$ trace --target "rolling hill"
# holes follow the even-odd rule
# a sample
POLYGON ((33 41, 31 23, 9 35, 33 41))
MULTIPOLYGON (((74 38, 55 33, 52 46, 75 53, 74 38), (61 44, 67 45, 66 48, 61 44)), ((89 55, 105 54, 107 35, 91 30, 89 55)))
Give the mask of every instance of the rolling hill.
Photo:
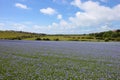
POLYGON ((42 41, 40 40, 45 41, 120 41, 120 30, 118 29, 119 30, 108 31, 96 33, 84 34, 69 34, 65 35, 67 34, 63 34, 59 35, 61 34, 51 35, 46 34, 38 33, 40 34, 36 33, 27 32, 19 31, 0 31, 0 39, 7 40, 5 39, 10 40, 35 40, 42 41))

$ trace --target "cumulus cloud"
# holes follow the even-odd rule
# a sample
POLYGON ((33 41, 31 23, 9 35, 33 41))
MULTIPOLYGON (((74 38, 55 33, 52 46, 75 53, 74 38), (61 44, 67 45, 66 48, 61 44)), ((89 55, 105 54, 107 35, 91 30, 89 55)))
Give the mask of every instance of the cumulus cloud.
POLYGON ((57 17, 57 19, 62 19, 62 15, 60 14, 58 14, 57 17))
POLYGON ((55 9, 49 7, 47 8, 40 9, 40 12, 44 14, 51 15, 55 14, 56 13, 55 9))
MULTIPOLYGON (((108 25, 109 23, 113 24, 111 23, 115 21, 119 22, 120 20, 120 4, 117 5, 113 7, 104 6, 103 3, 101 6, 100 2, 95 2, 92 0, 88 0, 83 2, 80 0, 73 0, 70 4, 73 6, 78 8, 78 12, 77 10, 73 15, 74 16, 68 17, 69 18, 64 20, 61 14, 57 13, 55 9, 49 7, 47 8, 40 9, 40 12, 44 14, 51 15, 55 14, 59 20, 59 22, 54 22, 50 25, 46 26, 42 26, 35 24, 37 25, 32 25, 32 29, 31 31, 33 30, 38 32, 49 33, 59 33, 57 34, 62 33, 82 33, 89 32, 94 31, 92 32, 99 31, 109 30, 113 29, 112 27, 108 25)), ((19 29, 25 29, 26 25, 22 24, 15 24, 13 25, 19 29)))
POLYGON ((75 0, 71 2, 71 5, 79 8, 79 9, 74 15, 74 16, 68 18, 68 20, 61 19, 63 18, 59 16, 61 15, 57 15, 57 18, 61 20, 57 23, 53 23, 50 25, 48 25, 52 27, 50 28, 52 31, 53 27, 57 32, 58 30, 58 33, 62 31, 65 33, 73 32, 74 34, 74 32, 78 33, 91 32, 91 31, 93 32, 98 31, 111 30, 112 28, 108 25, 107 24, 107 23, 111 23, 111 25, 113 21, 120 21, 120 4, 117 5, 111 8, 112 7, 109 7, 101 5, 100 4, 99 2, 95 2, 90 0, 89 1, 81 2, 81 0, 75 0))
POLYGON ((89 1, 83 2, 80 1, 82 0, 73 0, 75 1, 71 2, 71 6, 72 5, 79 8, 80 9, 84 11, 84 12, 79 11, 77 12, 76 13, 74 17, 70 17, 69 19, 72 23, 73 24, 75 25, 73 26, 90 26, 102 24, 107 23, 113 21, 120 20, 120 14, 117 13, 120 13, 120 4, 115 6, 112 8, 100 5, 98 2, 89 1))
POLYGON ((22 9, 29 9, 28 6, 20 3, 16 3, 15 6, 22 9))
POLYGON ((15 23, 11 25, 13 27, 18 30, 24 30, 27 26, 23 24, 17 23, 15 23))
POLYGON ((80 0, 75 0, 71 2, 71 5, 73 5, 80 8, 82 3, 80 0))
POLYGON ((61 27, 67 27, 68 25, 68 24, 65 20, 61 20, 59 24, 61 27))
POLYGON ((106 24, 100 27, 102 28, 100 29, 105 30, 111 30, 110 26, 108 25, 110 24, 106 24))

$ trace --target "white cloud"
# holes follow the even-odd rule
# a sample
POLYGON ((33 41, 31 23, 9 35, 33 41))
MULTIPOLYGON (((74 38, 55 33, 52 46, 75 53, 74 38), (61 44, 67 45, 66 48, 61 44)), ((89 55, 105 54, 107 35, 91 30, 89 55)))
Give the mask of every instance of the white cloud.
POLYGON ((111 30, 110 25, 108 24, 106 24, 100 27, 102 28, 100 29, 105 30, 111 30))
POLYGON ((23 24, 17 23, 15 23, 11 25, 13 27, 18 30, 25 30, 25 29, 27 26, 23 24))
POLYGON ((82 4, 81 0, 75 0, 71 2, 71 5, 73 5, 80 8, 81 4, 82 4))
POLYGON ((57 17, 57 19, 62 19, 62 15, 60 14, 58 14, 57 17))
POLYGON ((52 23, 52 27, 54 28, 59 26, 58 25, 57 23, 52 23))
MULTIPOLYGON (((57 13, 55 9, 49 7, 47 8, 40 9, 40 12, 44 14, 51 15, 55 14, 59 20, 59 22, 54 22, 50 25, 46 26, 42 26, 37 24, 35 25, 31 24, 31 25, 29 23, 27 24, 23 23, 25 24, 17 24, 19 23, 12 25, 18 30, 25 30, 25 31, 28 30, 36 32, 49 33, 54 33, 58 34, 63 33, 82 33, 94 31, 93 32, 108 30, 113 29, 113 27, 108 25, 110 22, 112 25, 112 21, 118 21, 119 23, 120 19, 120 4, 117 5, 113 7, 109 7, 101 5, 100 4, 99 2, 95 2, 92 0, 88 0, 83 2, 80 0, 73 0, 71 3, 71 5, 77 7, 79 10, 72 16, 65 20, 63 18, 61 14, 57 13), (32 27, 27 27, 27 29, 26 29, 26 25, 28 26, 28 24, 32 27)), ((99 1, 101 0, 97 0, 99 1)))
POLYGON ((6 25, 4 23, 0 23, 0 27, 4 27, 6 25))
POLYGON ((27 7, 28 6, 20 3, 16 3, 15 6, 22 9, 30 9, 27 7))
POLYGON ((71 2, 71 5, 78 7, 78 8, 83 10, 84 12, 79 11, 77 12, 76 13, 74 17, 70 17, 69 19, 72 23, 73 24, 75 25, 73 26, 77 26, 79 27, 84 26, 82 27, 87 26, 98 26, 100 24, 105 24, 112 21, 120 20, 120 13, 119 15, 120 11, 120 4, 115 6, 112 8, 100 5, 98 2, 89 1, 83 2, 80 1, 82 0, 73 0, 75 1, 71 2))
POLYGON ((49 7, 47 8, 40 9, 40 12, 44 14, 52 15, 56 13, 55 9, 49 7))
POLYGON ((61 20, 59 24, 61 28, 62 27, 68 27, 68 23, 64 20, 61 20))
POLYGON ((52 29, 55 29, 50 27, 52 26, 48 25, 49 26, 42 26, 37 24, 32 26, 32 31, 40 33, 51 33, 53 31, 54 32, 52 29))
POLYGON ((33 28, 36 29, 42 29, 45 28, 39 25, 33 25, 33 28))
POLYGON ((0 30, 3 30, 5 25, 4 23, 0 23, 0 30))
POLYGON ((111 8, 106 6, 100 5, 99 2, 94 2, 90 0, 91 1, 81 2, 81 0, 75 0, 70 4, 72 5, 79 8, 80 10, 77 11, 74 15, 74 16, 68 18, 68 20, 63 20, 59 13, 57 16, 57 18, 61 20, 57 23, 55 23, 53 22, 52 24, 45 28, 47 30, 43 32, 45 32, 49 31, 47 32, 58 33, 76 33, 80 34, 78 33, 83 33, 87 32, 88 33, 92 31, 92 32, 101 31, 114 29, 110 27, 107 23, 111 23, 112 24, 111 22, 116 21, 120 21, 120 4, 115 6, 111 8), (46 28, 50 27, 48 31, 46 28))

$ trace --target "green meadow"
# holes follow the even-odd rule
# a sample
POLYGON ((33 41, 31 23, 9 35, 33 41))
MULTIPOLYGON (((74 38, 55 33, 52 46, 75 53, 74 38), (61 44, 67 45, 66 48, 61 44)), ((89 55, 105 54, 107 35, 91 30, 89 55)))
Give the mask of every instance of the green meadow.
POLYGON ((0 31, 0 39, 15 40, 32 40, 47 41, 89 41, 96 42, 107 41, 105 42, 112 41, 120 41, 120 30, 115 30, 117 31, 110 31, 97 33, 83 34, 58 34, 54 35, 56 34, 51 34, 50 36, 50 34, 34 33, 27 32, 17 31, 0 31))

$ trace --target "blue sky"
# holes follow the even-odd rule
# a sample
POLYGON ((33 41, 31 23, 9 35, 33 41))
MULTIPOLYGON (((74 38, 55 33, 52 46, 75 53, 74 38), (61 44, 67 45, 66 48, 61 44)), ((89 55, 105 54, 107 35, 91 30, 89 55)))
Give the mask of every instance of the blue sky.
POLYGON ((110 30, 120 29, 120 0, 0 0, 0 30, 12 30, 23 31, 40 33, 55 34, 78 34, 89 33, 105 31, 110 30))

